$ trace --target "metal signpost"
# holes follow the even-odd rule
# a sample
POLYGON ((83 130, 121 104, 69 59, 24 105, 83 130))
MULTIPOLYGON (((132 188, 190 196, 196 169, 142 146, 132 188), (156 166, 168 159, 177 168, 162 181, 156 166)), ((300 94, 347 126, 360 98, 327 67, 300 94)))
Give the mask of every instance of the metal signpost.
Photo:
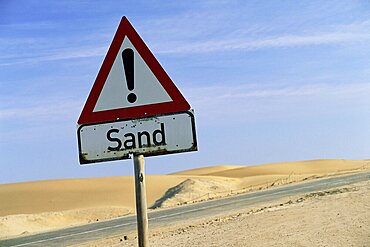
POLYGON ((137 222, 138 230, 138 242, 140 247, 148 247, 148 223, 144 166, 144 156, 153 156, 184 152, 196 151, 197 147, 194 112, 186 100, 132 26, 124 16, 120 23, 79 118, 77 132, 80 164, 85 164, 125 159, 133 157, 134 161, 137 222))

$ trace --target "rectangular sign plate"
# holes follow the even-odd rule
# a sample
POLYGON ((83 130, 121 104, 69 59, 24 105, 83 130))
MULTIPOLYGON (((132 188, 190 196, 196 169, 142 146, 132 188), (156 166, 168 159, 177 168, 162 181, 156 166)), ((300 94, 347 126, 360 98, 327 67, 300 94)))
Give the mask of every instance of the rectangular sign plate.
POLYGON ((78 137, 79 153, 80 164, 101 162, 114 160, 129 159, 129 154, 142 154, 145 156, 151 156, 192 151, 197 151, 197 146, 194 115, 192 111, 178 113, 126 120, 94 124, 88 124, 79 126, 77 133, 78 137))

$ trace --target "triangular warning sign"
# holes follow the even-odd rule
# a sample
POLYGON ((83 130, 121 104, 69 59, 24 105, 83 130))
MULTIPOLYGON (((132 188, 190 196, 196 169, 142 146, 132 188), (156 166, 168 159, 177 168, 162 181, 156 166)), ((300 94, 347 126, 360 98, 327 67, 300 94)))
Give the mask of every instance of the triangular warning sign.
POLYGON ((167 74, 132 26, 124 16, 120 23, 111 45, 98 74, 79 118, 78 124, 98 123, 112 121, 119 119, 129 119, 190 110, 190 106, 167 74))

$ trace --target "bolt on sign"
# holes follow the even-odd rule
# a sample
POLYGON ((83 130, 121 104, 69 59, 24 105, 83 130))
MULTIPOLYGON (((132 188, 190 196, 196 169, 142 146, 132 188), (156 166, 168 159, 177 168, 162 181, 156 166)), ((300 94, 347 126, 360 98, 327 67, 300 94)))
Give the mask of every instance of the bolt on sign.
POLYGON ((118 28, 78 120, 78 127, 77 134, 78 138, 79 158, 81 164, 93 163, 113 160, 128 159, 131 154, 141 154, 145 156, 152 156, 183 152, 196 151, 197 147, 194 113, 189 104, 167 74, 127 19, 123 17, 118 28))

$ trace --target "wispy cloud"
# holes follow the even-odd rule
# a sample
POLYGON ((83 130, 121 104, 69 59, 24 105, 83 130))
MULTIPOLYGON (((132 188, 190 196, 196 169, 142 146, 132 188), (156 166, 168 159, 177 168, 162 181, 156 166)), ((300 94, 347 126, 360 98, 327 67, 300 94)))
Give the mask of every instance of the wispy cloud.
MULTIPOLYGON (((278 25, 273 25, 269 23, 249 22, 244 13, 236 13, 232 19, 229 12, 224 13, 221 9, 217 9, 212 12, 202 11, 195 13, 184 13, 180 15, 165 17, 154 20, 139 22, 137 26, 139 33, 143 33, 150 43, 150 47, 157 53, 168 54, 196 54, 235 51, 250 51, 263 49, 329 45, 341 45, 355 43, 361 43, 366 44, 370 39, 370 20, 354 21, 346 24, 328 25, 320 25, 320 22, 307 24, 307 19, 288 23, 283 22, 278 25)), ((23 63, 35 63, 71 59, 89 58, 99 56, 104 56, 108 48, 113 33, 104 32, 100 29, 95 32, 85 30, 79 35, 72 34, 68 40, 59 34, 36 37, 29 37, 13 38, 12 36, 0 38, 1 49, 0 66, 6 66, 23 63), (24 51, 18 47, 27 47, 24 51)), ((53 23, 47 23, 46 26, 53 26, 53 23)), ((279 19, 275 17, 274 21, 279 23, 279 19)))
MULTIPOLYGON (((248 51, 271 48, 286 47, 313 46, 335 44, 343 44, 357 42, 364 42, 370 40, 370 32, 332 32, 315 34, 299 35, 288 35, 262 38, 253 40, 246 40, 242 38, 223 40, 224 39, 189 42, 184 43, 174 42, 165 42, 166 45, 154 45, 157 54, 182 54, 205 53, 233 51, 248 51)), ((34 54, 18 56, 14 54, 10 55, 4 55, 0 57, 0 66, 6 66, 27 63, 37 63, 51 61, 97 57, 104 56, 107 50, 109 45, 105 46, 75 47, 71 49, 65 48, 50 51, 46 54, 34 54)))
POLYGON ((346 84, 317 84, 295 85, 289 84, 271 85, 261 84, 263 85, 252 84, 248 84, 236 86, 215 86, 192 88, 186 89, 186 93, 195 100, 208 100, 213 101, 219 99, 231 100, 232 99, 243 99, 281 97, 288 97, 309 96, 307 95, 316 96, 343 95, 356 96, 359 94, 363 94, 370 91, 370 83, 346 84))
POLYGON ((251 39, 247 37, 238 37, 230 39, 224 39, 220 38, 212 40, 207 40, 191 42, 177 43, 176 44, 157 47, 159 53, 206 53, 222 51, 231 51, 233 50, 238 51, 242 50, 247 51, 267 48, 286 47, 311 46, 335 44, 343 44, 370 41, 370 33, 365 30, 370 30, 370 21, 366 21, 359 23, 354 23, 347 25, 335 27, 331 30, 323 31, 312 33, 295 34, 281 35, 251 39))
POLYGON ((233 87, 221 86, 214 86, 186 89, 184 92, 189 101, 203 119, 220 121, 232 118, 233 121, 240 120, 247 118, 257 118, 269 116, 282 117, 286 114, 296 114, 303 113, 308 116, 310 112, 318 117, 319 111, 323 111, 329 114, 333 111, 339 110, 346 111, 340 107, 350 108, 365 104, 370 104, 370 99, 366 96, 370 94, 370 83, 354 83, 352 84, 318 84, 296 85, 289 84, 271 85, 241 85, 233 87), (331 106, 323 109, 322 105, 331 106))
POLYGON ((30 100, 20 99, 17 105, 10 107, 0 108, 0 121, 21 121, 30 123, 31 122, 44 122, 63 121, 72 119, 77 119, 79 111, 80 111, 83 104, 83 100, 76 100, 68 98, 57 98, 51 99, 45 98, 41 100, 29 99, 30 100))
POLYGON ((107 43, 111 40, 112 34, 103 29, 99 26, 93 30, 87 27, 83 28, 77 28, 68 30, 68 35, 66 36, 64 31, 66 25, 73 25, 70 20, 68 23, 49 22, 45 23, 34 22, 28 23, 7 24, 0 25, 3 35, 0 39, 0 66, 6 66, 22 64, 35 63, 73 59, 89 58, 99 56, 104 56, 109 46, 107 43))
POLYGON ((25 141, 31 141, 39 140, 43 138, 56 138, 62 139, 74 132, 74 130, 80 112, 81 112, 83 104, 83 99, 74 98, 69 96, 53 95, 46 95, 35 97, 23 95, 15 95, 11 96, 5 96, 0 99, 0 146, 5 145, 10 142, 25 141))
MULTIPOLYGON (((184 94, 196 109, 202 112, 213 112, 221 110, 229 115, 238 112, 242 112, 264 101, 270 101, 277 102, 284 106, 283 101, 287 104, 299 101, 302 102, 310 101, 314 99, 329 100, 337 99, 335 102, 338 103, 338 99, 346 99, 348 101, 355 101, 356 99, 365 98, 370 94, 370 83, 360 83, 356 84, 323 84, 301 85, 257 85, 221 86, 198 87, 184 88, 184 94)), ((59 97, 51 99, 46 98, 37 101, 33 99, 22 101, 13 107, 0 108, 0 120, 3 121, 21 119, 27 119, 27 121, 34 121, 43 122, 76 119, 83 106, 83 100, 79 100, 59 97)))
POLYGON ((92 57, 102 56, 106 53, 107 47, 101 46, 95 47, 82 47, 75 49, 58 49, 53 51, 49 51, 48 54, 41 54, 27 55, 19 56, 15 55, 9 56, 4 56, 0 57, 0 66, 7 66, 19 64, 32 63, 37 63, 51 61, 55 61, 73 59, 89 58, 92 57))

